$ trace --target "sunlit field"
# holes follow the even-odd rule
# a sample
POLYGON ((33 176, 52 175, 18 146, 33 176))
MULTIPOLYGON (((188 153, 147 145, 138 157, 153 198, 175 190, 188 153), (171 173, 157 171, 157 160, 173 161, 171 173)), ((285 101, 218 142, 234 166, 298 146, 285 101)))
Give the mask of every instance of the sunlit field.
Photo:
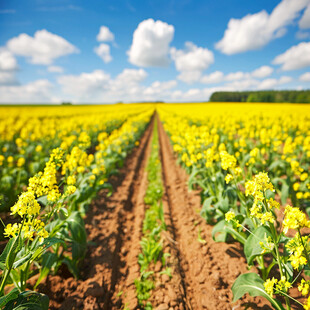
MULTIPOLYGON (((202 294, 206 284, 214 279, 212 268, 216 265, 217 276, 226 286, 214 284, 218 294, 228 294, 220 303, 221 310, 235 304, 243 307, 252 303, 277 309, 308 309, 309 282, 308 278, 310 246, 309 242, 310 184, 309 170, 310 160, 310 106, 301 104, 190 103, 186 104, 140 104, 93 106, 49 106, 1 107, 0 144, 0 178, 2 233, 2 253, 0 257, 2 306, 29 304, 40 309, 59 308, 62 300, 55 287, 60 287, 68 296, 68 304, 77 306, 94 283, 104 281, 109 285, 113 271, 117 278, 110 290, 109 304, 114 308, 132 309, 136 307, 151 309, 161 306, 158 297, 167 285, 176 293, 164 304, 177 305, 191 303, 197 310, 204 305, 203 299, 196 300, 190 296, 187 302, 178 287, 181 280, 185 287, 190 280, 197 294, 202 294), (224 270, 233 265, 237 272, 232 274, 224 270), (195 273, 197 263, 207 266, 195 273), (119 273, 120 263, 127 271, 123 274, 119 273), (92 268, 100 268, 101 273, 93 273, 92 268), (228 254, 237 249, 239 254, 234 256, 228 254), (73 287, 77 294, 70 293, 73 287)), ((216 298, 208 300, 212 306, 218 302, 216 298)))

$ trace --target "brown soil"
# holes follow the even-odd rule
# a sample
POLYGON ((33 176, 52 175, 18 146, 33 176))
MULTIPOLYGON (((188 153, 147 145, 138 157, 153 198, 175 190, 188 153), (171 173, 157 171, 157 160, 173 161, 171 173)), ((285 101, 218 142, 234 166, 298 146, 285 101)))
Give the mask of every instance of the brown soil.
POLYGON ((153 124, 153 120, 141 140, 138 148, 134 149, 117 176, 109 180, 113 185, 114 191, 113 196, 107 197, 105 192, 99 193, 98 197, 92 204, 85 220, 89 243, 87 255, 81 272, 82 276, 80 280, 76 280, 65 271, 55 276, 48 276, 45 282, 39 285, 38 291, 47 294, 50 299, 50 309, 122 309, 119 286, 116 286, 118 278, 127 278, 128 286, 124 287, 124 294, 135 301, 135 288, 131 280, 139 276, 139 269, 136 256, 140 249, 140 228, 144 215, 143 205, 138 209, 146 189, 145 170, 146 161, 149 151, 153 124))
MULTIPOLYGON (((50 297, 50 309, 138 309, 134 281, 139 275, 139 267, 137 257, 140 252, 140 244, 145 207, 143 199, 147 185, 147 177, 145 168, 150 150, 151 135, 153 127, 153 120, 141 140, 140 146, 132 152, 118 176, 111 179, 115 192, 108 199, 103 191, 92 205, 85 220, 90 244, 82 271, 82 278, 77 281, 63 269, 59 275, 49 277, 37 289, 50 297)), ((231 286, 239 274, 248 272, 246 262, 240 244, 215 243, 211 236, 212 227, 206 224, 197 211, 200 210, 200 197, 197 191, 188 192, 187 183, 188 175, 177 165, 169 139, 160 122, 159 124, 159 137, 160 141, 163 179, 165 191, 163 199, 165 218, 168 229, 163 235, 164 251, 171 254, 167 267, 171 268, 172 278, 164 274, 159 274, 163 269, 159 263, 152 267, 156 270, 155 282, 156 286, 150 299, 155 310, 213 309, 272 309, 264 299, 246 297, 236 303, 232 303, 231 286), (198 231, 206 242, 198 242, 198 231)))
POLYGON ((184 170, 177 165, 169 139, 163 128, 162 124, 159 124, 159 134, 164 185, 166 192, 172 226, 172 230, 174 233, 179 260, 180 272, 182 276, 183 285, 187 302, 187 309, 240 309, 244 308, 249 309, 272 309, 263 299, 247 297, 240 301, 232 304, 232 296, 231 287, 236 278, 242 273, 248 272, 247 265, 240 244, 235 244, 217 243, 213 241, 211 234, 212 230, 212 226, 207 225, 199 214, 200 206, 200 196, 198 191, 193 191, 189 192, 187 184, 188 177, 184 170), (198 241, 198 236, 199 230, 202 239, 206 242, 202 243, 198 241))

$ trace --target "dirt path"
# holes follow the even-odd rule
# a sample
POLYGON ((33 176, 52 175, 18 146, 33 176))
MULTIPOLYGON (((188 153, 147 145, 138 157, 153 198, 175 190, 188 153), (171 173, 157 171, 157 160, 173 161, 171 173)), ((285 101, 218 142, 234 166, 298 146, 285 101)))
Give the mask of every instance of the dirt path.
POLYGON ((135 298, 135 288, 132 279, 139 276, 139 268, 136 258, 140 249, 139 241, 142 222, 144 215, 144 208, 139 208, 143 199, 146 187, 145 165, 150 149, 151 136, 153 128, 153 120, 142 137, 139 147, 134 150, 117 176, 109 180, 113 185, 114 191, 111 197, 106 197, 106 193, 102 192, 90 207, 85 220, 87 233, 90 244, 82 270, 82 279, 77 281, 64 270, 60 275, 49 276, 45 282, 38 287, 39 291, 47 294, 50 298, 50 309, 121 309, 121 288, 118 283, 120 278, 126 279, 126 286, 122 288, 130 300, 135 298))
MULTIPOLYGON (((76 281, 64 268, 61 274, 50 277, 37 289, 50 297, 50 309, 127 309, 134 310, 138 309, 134 280, 139 277, 138 255, 140 251, 140 243, 145 210, 144 197, 147 184, 147 175, 145 169, 149 155, 154 118, 140 142, 140 146, 133 151, 118 175, 110 180, 115 191, 110 198, 106 197, 106 193, 101 193, 91 206, 86 219, 86 227, 90 244, 82 270, 82 279, 76 281)), ((163 236, 164 252, 171 254, 167 265, 171 270, 172 277, 158 273, 163 270, 159 263, 153 266, 156 273, 156 286, 150 299, 155 310, 213 309, 211 310, 242 309, 272 309, 259 299, 248 298, 232 304, 231 286, 238 275, 247 271, 246 264, 241 247, 237 244, 214 243, 211 236, 212 227, 208 226, 199 214, 200 206, 200 197, 198 192, 187 192, 187 174, 177 165, 169 139, 159 121, 160 156, 162 161, 162 174, 165 191, 163 201, 165 219, 168 229, 163 236), (198 231, 206 242, 198 242, 198 231)))

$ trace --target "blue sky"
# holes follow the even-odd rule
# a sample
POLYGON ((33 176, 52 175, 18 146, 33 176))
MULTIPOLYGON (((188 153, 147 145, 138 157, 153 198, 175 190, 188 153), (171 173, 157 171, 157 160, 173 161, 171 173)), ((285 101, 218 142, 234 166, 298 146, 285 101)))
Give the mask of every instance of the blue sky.
POLYGON ((208 100, 212 92, 219 90, 310 89, 310 0, 255 1, 243 0, 196 1, 184 0, 158 1, 102 0, 12 0, 0 2, 0 103, 30 103, 71 101, 78 103, 102 103, 162 100, 173 102, 208 100))

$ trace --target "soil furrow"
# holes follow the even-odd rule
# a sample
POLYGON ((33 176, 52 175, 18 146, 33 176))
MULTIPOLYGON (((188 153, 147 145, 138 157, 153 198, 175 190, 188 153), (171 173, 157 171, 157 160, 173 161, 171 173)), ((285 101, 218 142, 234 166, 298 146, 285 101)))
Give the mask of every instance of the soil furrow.
POLYGON ((38 289, 50 297, 50 309, 120 309, 119 298, 113 298, 119 293, 117 284, 120 278, 127 277, 128 269, 125 264, 126 253, 130 252, 136 243, 139 249, 140 229, 141 225, 136 223, 137 219, 144 216, 138 216, 137 202, 143 199, 146 183, 143 179, 145 172, 146 159, 148 155, 154 121, 154 117, 140 141, 140 145, 129 156, 119 174, 109 179, 113 186, 114 192, 109 198, 105 191, 98 194, 98 198, 91 205, 85 219, 86 229, 88 234, 89 248, 81 270, 81 279, 75 280, 64 267, 56 276, 49 276, 44 283, 40 284, 38 289))
POLYGON ((151 140, 154 122, 154 116, 153 119, 148 136, 148 141, 145 145, 145 150, 139 158, 139 169, 134 177, 130 188, 131 192, 131 196, 128 200, 127 208, 130 207, 126 218, 119 220, 123 222, 122 227, 124 233, 122 236, 121 245, 122 245, 118 252, 119 263, 117 265, 115 286, 111 292, 111 299, 106 309, 120 309, 126 307, 130 309, 136 309, 138 305, 136 295, 136 288, 134 282, 135 278, 139 278, 139 272, 138 255, 140 252, 140 242, 142 234, 142 226, 145 212, 144 197, 147 186, 147 178, 146 165, 150 154, 151 146, 151 140))
POLYGON ((248 298, 232 304, 232 299, 231 286, 239 274, 247 272, 247 265, 245 259, 242 254, 242 250, 239 244, 233 244, 217 243, 213 241, 211 235, 212 227, 206 224, 199 214, 200 206, 200 197, 198 191, 188 191, 187 186, 188 177, 183 169, 178 166, 175 159, 168 135, 165 132, 161 123, 159 123, 159 135, 163 173, 164 186, 166 191, 169 207, 172 227, 176 243, 180 266, 179 270, 183 280, 184 294, 187 300, 186 305, 188 309, 221 309, 225 310, 242 308, 242 306, 249 305, 251 309, 263 309, 260 307, 266 304, 259 299, 255 299, 255 303, 249 304, 254 298, 248 298), (199 233, 201 238, 197 239, 199 233))

